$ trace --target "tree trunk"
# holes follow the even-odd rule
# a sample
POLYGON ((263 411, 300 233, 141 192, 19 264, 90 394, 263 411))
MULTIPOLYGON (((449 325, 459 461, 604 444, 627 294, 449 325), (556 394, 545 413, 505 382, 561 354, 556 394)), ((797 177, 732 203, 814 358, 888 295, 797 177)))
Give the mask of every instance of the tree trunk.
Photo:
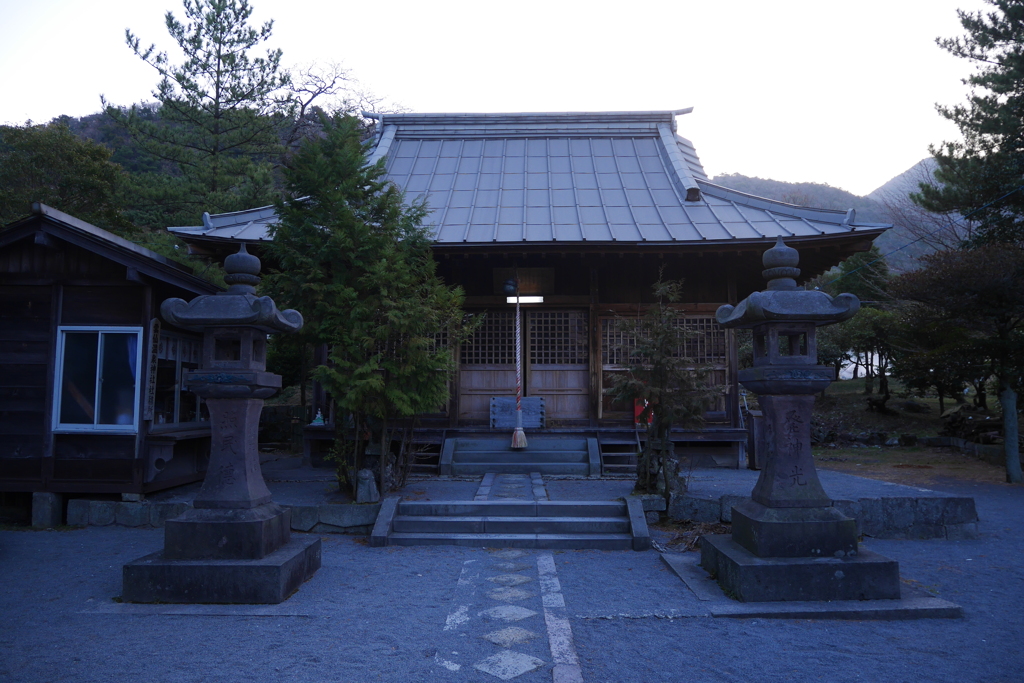
POLYGON ((381 433, 381 439, 379 461, 380 474, 379 475, 379 493, 383 497, 387 491, 386 482, 386 465, 389 449, 390 451, 390 439, 388 431, 389 422, 386 415, 382 418, 381 433))
POLYGON ((940 412, 940 417, 944 412, 944 395, 941 389, 938 393, 938 397, 940 412))
POLYGON ((1019 450, 1019 438, 1017 404, 1017 393, 1005 381, 1001 381, 999 399, 1003 414, 1004 436, 1004 450, 1006 461, 1006 479, 1008 483, 1022 483, 1022 471, 1019 450))

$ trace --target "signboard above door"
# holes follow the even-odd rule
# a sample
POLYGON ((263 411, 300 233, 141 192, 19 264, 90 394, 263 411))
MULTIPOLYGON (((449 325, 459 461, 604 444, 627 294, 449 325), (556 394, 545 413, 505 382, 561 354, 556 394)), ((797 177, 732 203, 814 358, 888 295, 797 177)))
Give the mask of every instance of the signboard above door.
POLYGON ((496 268, 492 270, 493 291, 495 295, 504 296, 504 285, 507 280, 514 279, 518 274, 519 282, 519 293, 524 296, 554 294, 554 268, 496 268))

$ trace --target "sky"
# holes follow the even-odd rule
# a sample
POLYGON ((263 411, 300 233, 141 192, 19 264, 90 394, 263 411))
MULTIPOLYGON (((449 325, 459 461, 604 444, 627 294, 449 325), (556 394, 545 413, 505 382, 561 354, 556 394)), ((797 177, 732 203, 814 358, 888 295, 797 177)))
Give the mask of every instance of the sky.
MULTIPOLYGON (((674 110, 693 106, 693 112, 677 118, 679 133, 693 141, 709 175, 734 173, 786 181, 827 183, 863 196, 928 155, 928 145, 958 138, 958 130, 935 112, 935 103, 956 104, 969 92, 961 81, 974 67, 938 48, 934 38, 962 35, 956 8, 973 11, 987 7, 982 0, 634 0, 628 2, 558 0, 501 2, 448 0, 371 2, 347 0, 251 0, 254 24, 274 19, 273 35, 266 46, 282 49, 287 66, 340 63, 367 90, 412 112, 500 112, 674 110)), ((82 116, 101 110, 100 95, 121 106, 150 100, 158 76, 125 46, 125 28, 180 62, 163 22, 166 11, 185 17, 179 0, 0 0, 0 123, 45 122, 59 115, 82 116)))

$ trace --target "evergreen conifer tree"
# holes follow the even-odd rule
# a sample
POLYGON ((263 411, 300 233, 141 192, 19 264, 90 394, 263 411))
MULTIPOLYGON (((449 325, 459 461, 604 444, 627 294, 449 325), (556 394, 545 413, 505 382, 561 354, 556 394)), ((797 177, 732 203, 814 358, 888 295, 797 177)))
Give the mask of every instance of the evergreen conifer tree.
POLYGON ((719 391, 709 385, 710 369, 699 365, 686 353, 687 341, 693 333, 680 326, 681 313, 671 305, 681 300, 682 282, 663 279, 659 272, 659 280, 652 286, 657 302, 640 319, 621 319, 618 324, 627 342, 614 350, 620 356, 625 372, 614 374, 609 392, 616 401, 643 404, 638 420, 642 424, 648 424, 647 437, 638 465, 636 490, 647 492, 656 492, 660 474, 666 499, 671 495, 674 482, 671 431, 673 427, 700 428, 704 422, 704 413, 719 391))
MULTIPOLYGON (((285 173, 286 189, 294 199, 277 203, 280 222, 272 229, 273 239, 267 251, 277 270, 264 280, 264 287, 280 304, 300 310, 308 322, 302 332, 309 343, 323 343, 329 346, 329 364, 318 367, 313 374, 333 397, 339 410, 354 415, 358 435, 369 417, 377 424, 381 447, 381 492, 388 490, 392 480, 389 453, 400 419, 439 409, 447 402, 453 361, 452 350, 464 336, 461 289, 445 285, 435 273, 428 232, 421 224, 426 212, 421 204, 406 205, 400 189, 384 179, 383 164, 367 165, 359 120, 341 114, 323 118, 324 138, 305 141, 285 173)), ((355 466, 359 467, 360 453, 355 452, 355 466)), ((401 478, 400 466, 393 474, 401 478)))
POLYGON ((952 106, 938 105, 938 113, 958 126, 963 142, 946 142, 930 149, 937 163, 934 184, 922 184, 919 193, 911 197, 924 208, 937 213, 973 214, 970 219, 976 227, 972 241, 1024 242, 1024 191, 1019 191, 1024 175, 1024 0, 986 0, 994 9, 988 12, 957 11, 966 36, 937 40, 941 47, 954 55, 974 62, 978 69, 963 82, 972 88, 966 103, 952 106))

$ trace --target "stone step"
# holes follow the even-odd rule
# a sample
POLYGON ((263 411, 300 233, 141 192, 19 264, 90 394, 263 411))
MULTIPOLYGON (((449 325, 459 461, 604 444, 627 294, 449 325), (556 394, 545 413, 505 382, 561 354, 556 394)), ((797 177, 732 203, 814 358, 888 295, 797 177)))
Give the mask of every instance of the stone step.
POLYGON ((465 451, 455 450, 452 463, 468 462, 483 463, 529 463, 533 462, 540 463, 588 462, 589 458, 587 450, 575 451, 554 451, 548 450, 540 451, 536 450, 520 451, 465 451))
POLYGON ((528 474, 534 472, 545 474, 571 475, 588 476, 590 472, 589 462, 524 462, 520 463, 512 462, 468 462, 452 461, 451 466, 451 475, 456 476, 478 475, 490 472, 505 474, 528 474))
POLYGON ((487 533, 424 533, 392 532, 387 539, 389 545, 447 545, 473 547, 504 547, 550 549, 582 549, 625 550, 634 549, 633 536, 627 533, 577 534, 509 534, 487 533))
POLYGON ((517 534, 630 534, 630 524, 628 517, 577 517, 557 516, 553 517, 495 516, 447 516, 399 515, 394 518, 393 531, 400 533, 517 534))
POLYGON ((398 503, 396 514, 406 516, 416 515, 457 517, 464 516, 515 517, 621 517, 627 515, 627 504, 621 501, 510 501, 403 501, 398 503))
POLYGON ((517 452, 531 452, 539 450, 586 451, 587 447, 587 439, 571 438, 562 439, 554 438, 539 438, 528 434, 527 438, 529 446, 525 451, 511 451, 511 434, 499 438, 488 438, 484 439, 460 438, 455 439, 455 452, 464 451, 494 451, 517 452))

